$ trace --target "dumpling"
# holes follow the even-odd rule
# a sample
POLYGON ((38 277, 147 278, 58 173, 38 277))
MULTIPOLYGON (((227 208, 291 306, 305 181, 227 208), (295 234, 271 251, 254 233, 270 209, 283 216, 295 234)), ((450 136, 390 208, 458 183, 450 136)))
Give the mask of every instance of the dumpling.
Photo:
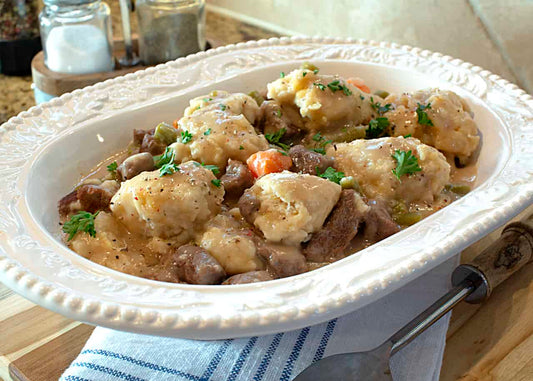
POLYGON ((207 223, 205 231, 197 237, 196 241, 198 245, 207 250, 222 266, 227 274, 232 275, 252 271, 261 270, 265 268, 264 262, 256 255, 256 246, 252 238, 253 235, 250 229, 246 229, 242 223, 229 214, 219 214, 207 223))
POLYGON ((111 201, 110 208, 115 217, 120 221, 133 233, 151 237, 158 237, 167 238, 180 235, 186 238, 192 235, 195 229, 201 226, 207 221, 218 213, 223 199, 224 191, 222 187, 218 187, 211 182, 216 179, 211 170, 205 168, 195 162, 187 162, 179 166, 180 170, 170 175, 160 176, 159 171, 145 172, 133 178, 122 183, 120 188, 111 201))
POLYGON ((402 200, 408 202, 432 202, 449 181, 450 173, 450 167, 443 154, 434 148, 422 143, 416 138, 388 137, 379 139, 367 140, 358 140, 348 143, 340 143, 327 149, 327 155, 334 157, 337 170, 342 171, 347 176, 353 176, 358 182, 364 194, 369 198, 389 200, 402 200), (392 157, 397 150, 405 152, 410 151, 416 158, 421 171, 403 175, 398 179, 392 171, 397 168, 397 161, 392 157))
POLYGON ((478 129, 472 117, 470 109, 466 102, 454 92, 436 89, 428 89, 410 93, 405 93, 401 95, 391 95, 386 98, 383 103, 392 105, 392 110, 383 114, 389 119, 388 133, 392 136, 404 136, 409 134, 426 144, 430 145, 445 153, 459 156, 462 160, 470 157, 476 150, 479 144, 478 129), (420 104, 424 109, 418 109, 426 113, 430 121, 424 124, 418 123, 418 115, 416 111, 420 104))
POLYGON ((248 197, 253 197, 259 201, 260 206, 258 211, 254 214, 252 223, 260 230, 268 241, 279 242, 287 244, 298 244, 309 239, 310 234, 319 230, 336 203, 340 195, 341 187, 337 184, 325 179, 315 176, 284 171, 280 173, 271 173, 262 177, 244 194, 248 197))
POLYGON ((363 124, 367 124, 373 116, 374 112, 371 105, 369 96, 362 92, 356 87, 346 82, 337 76, 316 74, 309 70, 295 70, 290 73, 268 84, 268 97, 273 99, 282 105, 297 106, 301 115, 304 119, 305 129, 312 131, 335 129, 363 124))
POLYGON ((238 160, 244 162, 255 152, 268 149, 269 145, 264 136, 257 133, 251 123, 255 120, 260 110, 253 99, 243 94, 234 94, 224 98, 206 98, 206 104, 197 109, 193 106, 204 101, 197 98, 191 102, 191 106, 186 110, 185 115, 178 123, 180 136, 177 142, 170 146, 175 150, 175 159, 177 163, 192 160, 207 164, 219 166, 222 170, 230 159, 238 160))

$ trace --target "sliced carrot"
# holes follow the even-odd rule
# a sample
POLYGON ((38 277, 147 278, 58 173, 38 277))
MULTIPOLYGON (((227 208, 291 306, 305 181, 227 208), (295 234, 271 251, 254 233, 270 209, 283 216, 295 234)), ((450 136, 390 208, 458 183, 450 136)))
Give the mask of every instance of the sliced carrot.
POLYGON ((172 124, 175 129, 178 129, 179 127, 178 122, 179 120, 177 119, 175 120, 174 120, 172 124))
POLYGON ((357 87, 362 91, 366 93, 371 93, 371 91, 369 87, 365 85, 363 80, 359 78, 349 78, 347 81, 347 83, 349 83, 357 87))
POLYGON ((288 170, 292 166, 292 162, 291 158, 275 149, 268 149, 270 150, 256 152, 247 159, 247 164, 250 170, 255 177, 258 178, 270 173, 282 172, 284 170, 288 170))

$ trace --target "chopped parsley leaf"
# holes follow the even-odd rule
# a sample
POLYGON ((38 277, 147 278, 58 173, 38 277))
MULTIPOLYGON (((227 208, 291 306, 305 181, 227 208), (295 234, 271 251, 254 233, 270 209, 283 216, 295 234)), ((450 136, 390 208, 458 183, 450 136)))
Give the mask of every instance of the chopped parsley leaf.
POLYGON ((192 139, 193 135, 186 130, 185 130, 181 132, 181 143, 185 144, 189 143, 192 139))
POLYGON ((322 91, 325 91, 326 87, 325 85, 317 82, 313 83, 313 85, 317 87, 322 91))
POLYGON ((222 111, 225 111, 227 107, 225 104, 220 104, 219 107, 222 111))
POLYGON ((317 73, 318 75, 319 69, 314 69, 313 72, 316 76, 317 73))
POLYGON ((244 146, 240 145, 239 148, 239 150, 244 150, 244 146))
POLYGON ((404 135, 404 138, 408 138, 412 137, 412 134, 411 134, 404 135))
POLYGON ((215 180, 211 180, 211 182, 214 186, 219 187, 221 186, 221 180, 219 179, 213 179, 215 180))
POLYGON ((302 74, 303 78, 304 77, 308 74, 307 73, 305 70, 302 74))
POLYGON ((325 148, 312 148, 311 150, 313 151, 321 154, 324 155, 326 154, 325 148))
POLYGON ((67 239, 69 241, 73 239, 75 235, 79 232, 84 232, 88 233, 91 237, 95 237, 96 233, 95 228, 94 221, 99 212, 93 214, 85 211, 81 211, 71 217, 67 222, 65 222, 62 228, 63 232, 69 235, 67 239))
POLYGON ((201 166, 212 171, 214 175, 220 173, 219 167, 215 165, 207 165, 202 162, 203 163, 194 162, 194 165, 197 166, 201 166))
POLYGON ((175 155, 175 151, 170 147, 167 146, 164 153, 162 155, 156 156, 154 158, 156 168, 161 168, 163 165, 173 163, 175 155))
POLYGON ((379 117, 375 119, 373 119, 369 122, 369 126, 366 131, 366 138, 370 139, 379 138, 383 134, 385 130, 389 125, 390 124, 389 120, 385 117, 379 117))
POLYGON ((332 140, 327 140, 322 136, 320 132, 316 134, 311 138, 317 143, 314 148, 310 149, 313 151, 325 155, 325 147, 333 142, 332 140))
POLYGON ((371 103, 371 107, 380 115, 382 115, 386 112, 391 110, 392 106, 390 103, 387 104, 383 106, 381 106, 380 102, 374 102, 374 100, 372 96, 370 99, 371 103))
POLYGON ((359 96, 361 100, 365 100, 365 97, 363 95, 359 95, 359 96))
POLYGON ((211 128, 209 128, 202 134, 206 136, 207 136, 211 134, 211 128))
POLYGON ((332 92, 341 91, 347 96, 352 95, 352 93, 349 89, 349 88, 344 85, 341 84, 339 80, 335 80, 326 85, 332 92))
POLYGON ((265 137, 269 143, 273 144, 278 146, 284 150, 288 150, 290 148, 289 145, 285 144, 281 142, 280 141, 284 134, 285 134, 286 130, 287 129, 283 128, 279 130, 272 134, 265 134, 265 137))
POLYGON ((284 71, 280 72, 280 78, 284 78, 285 77, 285 73, 283 72, 284 71))
POLYGON ((416 112, 418 117, 418 123, 422 125, 433 126, 433 123, 425 110, 427 109, 431 109, 431 103, 429 103, 425 106, 420 104, 421 103, 417 103, 418 108, 417 106, 416 112))
POLYGON ((112 173, 116 172, 116 171, 118 167, 118 165, 116 161, 115 161, 111 163, 106 167, 108 171, 112 173))
POLYGON ((212 101, 212 98, 203 98, 203 101, 207 103, 208 102, 212 101))
POLYGON ((281 118, 282 114, 281 110, 279 109, 277 110, 276 111, 276 116, 279 118, 281 118))
POLYGON ((317 176, 327 179, 335 183, 339 184, 341 179, 346 176, 343 172, 337 171, 333 168, 332 167, 328 167, 323 173, 320 173, 319 167, 316 167, 315 169, 317 173, 317 176))
POLYGON ((168 164, 164 164, 160 169, 160 176, 163 176, 172 174, 181 170, 180 169, 175 163, 170 163, 168 164))
POLYGON ((405 151, 395 150, 395 153, 390 156, 396 160, 397 164, 396 168, 392 170, 393 173, 397 178, 400 181, 401 176, 411 174, 418 172, 422 170, 418 163, 417 157, 413 155, 411 150, 405 151))

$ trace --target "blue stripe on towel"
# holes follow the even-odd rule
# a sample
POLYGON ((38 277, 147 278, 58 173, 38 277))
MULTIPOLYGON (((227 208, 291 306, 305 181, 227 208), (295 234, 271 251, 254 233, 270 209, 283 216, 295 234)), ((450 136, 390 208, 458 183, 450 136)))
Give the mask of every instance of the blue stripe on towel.
POLYGON ((118 353, 104 350, 96 349, 88 349, 81 352, 80 354, 95 354, 118 359, 132 363, 139 366, 158 371, 175 375, 181 376, 189 380, 194 381, 198 381, 202 378, 190 374, 185 372, 163 366, 138 359, 118 353))
POLYGON ((283 333, 277 333, 274 337, 261 362, 253 378, 253 381, 261 381, 270 363, 272 357, 279 345, 283 336, 283 333))
POLYGON ((92 381, 85 378, 80 377, 71 375, 68 375, 62 380, 67 381, 92 381))
POLYGON ((256 337, 252 337, 248 342, 239 355, 239 356, 232 369, 231 368, 230 374, 227 380, 228 381, 233 381, 236 379, 240 372, 244 363, 249 355, 258 338, 256 337))
POLYGON ((338 319, 334 319, 330 321, 329 321, 326 328, 325 332, 321 340, 314 357, 313 359, 313 363, 322 359, 326 348, 330 338, 334 330, 337 320, 338 319))
POLYGON ((81 367, 99 371, 103 373, 109 374, 115 377, 123 379, 127 381, 146 381, 146 380, 114 369, 86 362, 78 362, 71 364, 71 367, 81 367))
POLYGON ((292 373, 294 365, 298 358, 304 343, 309 333, 310 329, 311 328, 307 327, 302 329, 295 343, 292 351, 287 361, 280 378, 280 381, 288 381, 292 373))
POLYGON ((209 380, 212 375, 218 366, 225 353, 229 347, 233 339, 229 339, 224 341, 224 343, 219 349, 215 355, 206 369, 204 373, 201 377, 201 380, 209 380))

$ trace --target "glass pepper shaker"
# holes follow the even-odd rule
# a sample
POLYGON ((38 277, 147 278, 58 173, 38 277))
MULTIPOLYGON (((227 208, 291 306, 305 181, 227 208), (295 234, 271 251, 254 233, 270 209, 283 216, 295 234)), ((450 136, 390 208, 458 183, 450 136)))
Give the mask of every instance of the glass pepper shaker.
POLYGON ((31 71, 31 60, 41 49, 41 44, 39 34, 38 11, 38 5, 37 0, 2 0, 0 3, 0 62, 1 72, 8 75, 28 75, 31 71))
POLYGON ((114 62, 112 44, 112 33, 109 6, 100 0, 44 0, 45 7, 40 15, 40 26, 42 42, 45 58, 45 64, 50 70, 62 73, 83 74, 110 71, 114 69, 114 62))
POLYGON ((139 55, 145 65, 151 65, 168 61, 200 51, 205 49, 206 44, 205 35, 205 0, 135 0, 135 10, 138 22, 139 40, 139 55))

